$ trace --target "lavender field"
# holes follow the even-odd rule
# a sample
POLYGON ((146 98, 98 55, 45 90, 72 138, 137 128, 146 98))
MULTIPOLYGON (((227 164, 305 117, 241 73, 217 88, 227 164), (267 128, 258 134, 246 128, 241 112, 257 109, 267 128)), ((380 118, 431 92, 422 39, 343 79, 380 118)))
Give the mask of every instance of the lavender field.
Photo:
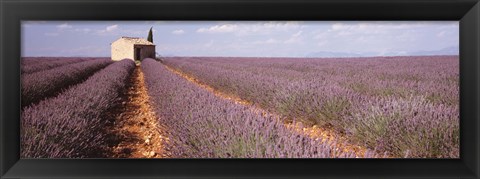
MULTIPOLYGON (((119 91, 125 87, 126 80, 132 71, 135 65, 133 61, 128 59, 113 63, 112 61, 104 59, 97 59, 71 65, 52 69, 57 71, 56 78, 37 78, 41 80, 41 84, 47 83, 61 90, 60 94, 43 100, 36 104, 25 107, 22 111, 21 116, 21 150, 20 154, 22 158, 76 158, 99 157, 99 152, 105 144, 107 134, 105 133, 103 128, 107 122, 102 116, 107 110, 110 110, 119 96, 119 91), (85 74, 77 72, 82 70, 91 73, 89 68, 83 68, 83 67, 95 66, 98 72, 88 77, 84 82, 76 84, 70 87, 66 87, 63 82, 71 82, 66 80, 71 76, 72 79, 77 79, 85 74), (106 68, 98 71, 99 66, 107 66, 106 68), (55 79, 59 83, 51 83, 55 79), (82 63, 88 64, 83 66, 82 63)), ((22 79, 23 84, 22 89, 37 87, 36 83, 32 83, 27 77, 22 79)), ((47 70, 42 72, 49 74, 51 70, 47 70)), ((30 99, 22 94, 22 99, 30 99)), ((40 92, 37 96, 43 96, 40 92)))
POLYGON ((164 64, 179 70, 220 91, 249 102, 256 106, 281 116, 284 121, 300 121, 307 125, 315 125, 327 128, 333 128, 336 132, 346 135, 348 141, 364 146, 381 153, 386 152, 395 157, 459 158, 459 56, 432 56, 430 57, 394 57, 326 59, 258 58, 167 58, 164 64))
POLYGON ((120 156, 130 158, 347 158, 459 158, 459 56, 423 56, 416 57, 328 58, 258 58, 236 57, 170 57, 159 60, 145 59, 136 67, 133 60, 112 61, 107 58, 58 58, 54 57, 24 58, 22 64, 21 158, 111 158, 120 156), (151 116, 153 122, 140 118, 133 120, 124 118, 131 116, 151 116))
POLYGON ((22 88, 21 90, 22 94, 22 107, 38 102, 48 97, 54 96, 64 89, 74 84, 81 82, 94 73, 112 63, 111 60, 104 58, 93 60, 74 58, 68 58, 60 60, 53 59, 51 60, 44 60, 41 62, 34 64, 28 64, 23 66, 31 68, 22 68, 22 88), (36 72, 30 73, 24 72, 24 69, 35 69, 36 72), (58 65, 60 66, 46 68, 50 63, 58 65))
POLYGON ((336 150, 334 141, 322 142, 295 133, 286 128, 281 121, 270 115, 264 115, 254 112, 248 107, 238 105, 231 101, 217 97, 213 94, 168 71, 163 65, 151 59, 145 59, 141 68, 145 71, 147 85, 151 99, 155 105, 156 113, 160 115, 161 123, 166 124, 172 133, 171 138, 177 143, 172 143, 174 150, 174 156, 181 158, 304 158, 376 157, 371 150, 364 155, 358 156, 353 153, 336 150))

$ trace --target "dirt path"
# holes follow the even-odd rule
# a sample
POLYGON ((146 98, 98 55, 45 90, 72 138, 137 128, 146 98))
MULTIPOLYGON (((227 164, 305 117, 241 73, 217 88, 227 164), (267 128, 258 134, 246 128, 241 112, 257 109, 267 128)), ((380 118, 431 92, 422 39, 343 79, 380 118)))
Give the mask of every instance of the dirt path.
MULTIPOLYGON (((346 152, 354 152, 358 156, 363 156, 366 154, 367 148, 357 145, 348 143, 346 136, 336 133, 333 129, 323 128, 317 126, 309 127, 305 127, 300 123, 285 123, 286 126, 294 131, 304 135, 306 135, 316 140, 327 141, 339 141, 336 144, 337 149, 346 152)), ((191 76, 178 70, 165 65, 168 70, 184 78, 200 87, 201 87, 215 94, 216 96, 233 101, 237 104, 248 106, 255 112, 263 114, 272 114, 263 109, 261 109, 253 105, 250 101, 243 100, 238 97, 229 95, 215 89, 208 85, 203 83, 191 76)), ((273 114, 275 117, 279 115, 273 114)), ((387 155, 382 157, 388 157, 387 155)))
POLYGON ((149 102, 149 98, 145 84, 143 72, 139 66, 137 66, 128 82, 127 90, 124 93, 121 102, 118 107, 111 111, 110 112, 110 120, 111 125, 109 128, 109 142, 110 158, 166 158, 170 157, 169 150, 163 147, 169 140, 166 136, 165 128, 159 125, 156 117, 149 102))

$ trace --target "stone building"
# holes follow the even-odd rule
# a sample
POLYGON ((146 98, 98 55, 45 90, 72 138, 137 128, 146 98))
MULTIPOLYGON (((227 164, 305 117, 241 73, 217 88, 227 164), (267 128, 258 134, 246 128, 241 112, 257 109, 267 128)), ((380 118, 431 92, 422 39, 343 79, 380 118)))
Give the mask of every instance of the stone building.
POLYGON ((111 56, 112 60, 117 61, 127 58, 130 59, 137 61, 137 60, 140 61, 146 58, 155 58, 155 45, 145 39, 136 37, 122 37, 117 40, 111 43, 111 56))

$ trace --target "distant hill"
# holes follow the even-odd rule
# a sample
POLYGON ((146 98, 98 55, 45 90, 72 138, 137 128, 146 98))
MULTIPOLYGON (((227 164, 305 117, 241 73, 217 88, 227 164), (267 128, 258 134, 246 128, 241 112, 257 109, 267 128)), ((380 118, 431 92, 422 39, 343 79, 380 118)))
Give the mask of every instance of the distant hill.
POLYGON ((428 51, 403 52, 389 52, 381 54, 373 52, 358 53, 338 52, 323 51, 313 52, 306 55, 305 57, 309 58, 324 57, 361 57, 382 56, 419 56, 440 55, 459 55, 459 47, 457 46, 451 46, 453 47, 449 47, 438 50, 428 51))
POLYGON ((414 56, 415 55, 421 56, 428 55, 459 55, 459 47, 457 46, 451 46, 453 47, 449 47, 438 50, 432 51, 419 51, 410 53, 410 55, 414 56))
POLYGON ((307 54, 306 57, 310 58, 315 57, 360 57, 364 56, 363 54, 355 53, 337 52, 321 51, 317 51, 319 52, 315 52, 307 54))

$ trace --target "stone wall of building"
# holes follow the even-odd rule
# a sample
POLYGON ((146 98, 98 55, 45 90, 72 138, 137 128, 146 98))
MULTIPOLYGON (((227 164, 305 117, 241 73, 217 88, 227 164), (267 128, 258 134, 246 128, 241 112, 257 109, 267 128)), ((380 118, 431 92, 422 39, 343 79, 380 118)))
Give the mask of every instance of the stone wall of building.
POLYGON ((133 44, 127 42, 122 40, 117 40, 111 44, 111 56, 112 60, 117 61, 127 58, 134 60, 134 51, 133 44))
POLYGON ((155 46, 151 45, 136 45, 133 47, 137 47, 141 48, 140 60, 142 60, 146 58, 151 58, 155 59, 155 46))

